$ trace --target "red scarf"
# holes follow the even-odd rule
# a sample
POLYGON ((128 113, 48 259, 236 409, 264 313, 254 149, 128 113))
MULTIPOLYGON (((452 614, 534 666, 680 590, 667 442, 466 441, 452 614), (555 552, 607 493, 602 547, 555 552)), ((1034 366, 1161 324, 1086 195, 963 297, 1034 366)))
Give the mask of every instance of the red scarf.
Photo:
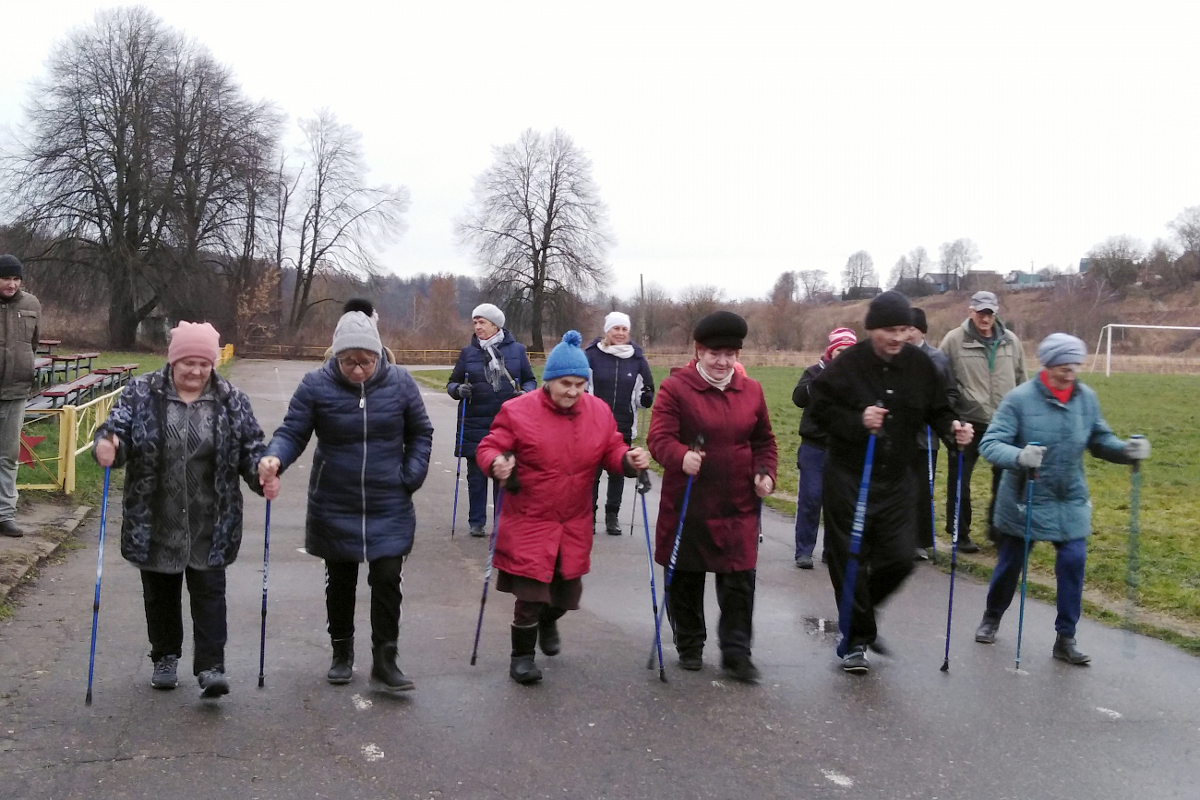
POLYGON ((1043 370, 1039 373, 1039 377, 1042 383, 1060 403, 1066 405, 1073 392, 1074 386, 1073 384, 1064 389, 1060 390, 1053 387, 1048 380, 1048 376, 1047 371, 1043 370))

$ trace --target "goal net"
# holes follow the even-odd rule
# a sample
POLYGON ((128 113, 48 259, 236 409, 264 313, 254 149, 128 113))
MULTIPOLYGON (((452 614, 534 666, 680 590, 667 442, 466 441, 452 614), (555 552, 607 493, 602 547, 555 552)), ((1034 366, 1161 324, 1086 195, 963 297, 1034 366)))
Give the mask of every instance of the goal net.
POLYGON ((1101 345, 1105 343, 1105 371, 1106 377, 1111 376, 1112 342, 1114 329, 1134 329, 1167 330, 1200 332, 1200 327, 1129 324, 1114 324, 1106 324, 1101 330, 1090 371, 1095 372, 1097 363, 1100 357, 1101 345))

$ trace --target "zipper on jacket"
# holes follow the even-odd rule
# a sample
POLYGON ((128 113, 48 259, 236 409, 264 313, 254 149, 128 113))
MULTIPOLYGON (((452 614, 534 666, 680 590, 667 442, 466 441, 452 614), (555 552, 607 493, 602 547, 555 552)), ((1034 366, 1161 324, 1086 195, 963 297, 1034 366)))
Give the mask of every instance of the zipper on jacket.
POLYGON ((363 445, 362 464, 360 472, 360 489, 362 506, 361 521, 362 546, 363 550, 363 561, 367 562, 366 505, 365 476, 367 464, 367 436, 368 432, 367 419, 367 414, 365 406, 365 381, 360 385, 361 393, 358 407, 362 410, 363 426, 363 445))

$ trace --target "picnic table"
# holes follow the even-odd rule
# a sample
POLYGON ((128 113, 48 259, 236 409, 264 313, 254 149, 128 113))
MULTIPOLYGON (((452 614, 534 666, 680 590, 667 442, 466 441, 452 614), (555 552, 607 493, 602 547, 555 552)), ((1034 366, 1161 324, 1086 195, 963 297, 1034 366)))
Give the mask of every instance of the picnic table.
POLYGON ((53 339, 39 339, 38 347, 36 351, 38 354, 51 355, 54 347, 61 344, 61 340, 53 339))
POLYGON ((53 375, 62 372, 64 380, 80 377, 80 373, 86 368, 89 374, 92 370, 93 359, 100 357, 98 351, 82 353, 51 355, 52 364, 52 383, 53 375))

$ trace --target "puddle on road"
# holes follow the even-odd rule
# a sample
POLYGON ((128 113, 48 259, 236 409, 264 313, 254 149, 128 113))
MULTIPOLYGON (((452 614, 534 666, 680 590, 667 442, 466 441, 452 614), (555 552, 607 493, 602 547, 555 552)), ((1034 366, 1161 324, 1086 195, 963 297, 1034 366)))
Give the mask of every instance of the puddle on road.
POLYGON ((838 625, 837 620, 812 617, 803 617, 802 622, 804 630, 807 635, 819 637, 824 640, 831 641, 836 641, 839 635, 838 625))

